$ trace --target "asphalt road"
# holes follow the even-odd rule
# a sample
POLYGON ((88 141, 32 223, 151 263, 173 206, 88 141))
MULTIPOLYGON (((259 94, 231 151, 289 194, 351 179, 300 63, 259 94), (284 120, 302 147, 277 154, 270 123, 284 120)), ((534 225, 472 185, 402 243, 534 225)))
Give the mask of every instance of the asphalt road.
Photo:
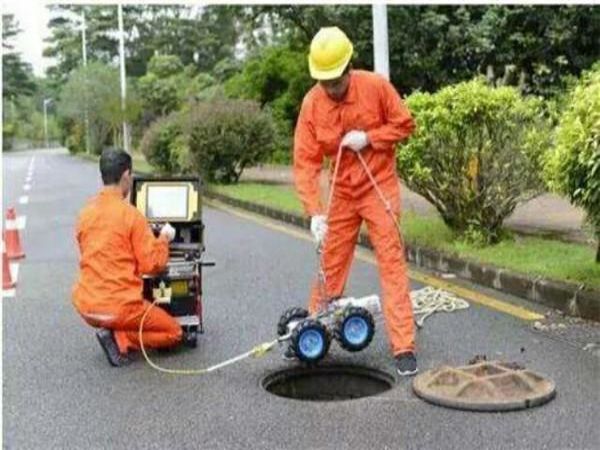
MULTIPOLYGON (((96 165, 54 151, 4 154, 3 208, 16 204, 19 214, 28 216, 21 237, 28 257, 21 263, 16 297, 3 299, 3 446, 10 449, 359 449, 535 449, 598 448, 600 441, 600 359, 569 340, 533 330, 530 322, 474 304, 467 311, 432 316, 418 336, 421 370, 444 364, 463 364, 478 353, 515 361, 552 378, 557 384, 558 397, 544 407, 512 413, 467 413, 428 405, 414 396, 408 380, 398 380, 393 389, 375 397, 343 402, 306 402, 282 399, 266 393, 258 384, 263 376, 289 366, 276 352, 203 377, 177 377, 156 373, 142 359, 123 369, 110 368, 91 331, 71 306, 70 293, 77 269, 77 253, 72 231, 78 210, 100 186, 96 165), (18 205, 30 160, 35 155, 35 168, 28 205, 18 205)), ((205 208, 207 257, 217 261, 217 268, 207 269, 204 276, 206 329, 198 348, 155 357, 163 365, 176 368, 203 367, 242 352, 273 337, 276 321, 286 307, 304 304, 315 267, 313 246, 308 242, 220 210, 205 208)), ((379 330, 371 347, 354 356, 334 348, 327 361, 369 365, 393 374, 384 333, 379 330)), ((375 266, 355 261, 348 291, 356 295, 379 292, 375 266)))

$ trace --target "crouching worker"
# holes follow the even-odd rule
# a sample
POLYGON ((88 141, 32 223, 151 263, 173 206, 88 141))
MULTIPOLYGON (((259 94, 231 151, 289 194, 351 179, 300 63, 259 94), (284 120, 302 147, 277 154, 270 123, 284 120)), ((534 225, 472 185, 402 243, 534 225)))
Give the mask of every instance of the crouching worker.
MULTIPOLYGON (((154 236, 144 216, 127 201, 132 182, 132 158, 123 150, 109 149, 103 152, 100 159, 100 170, 104 188, 81 210, 76 227, 76 237, 80 251, 80 276, 73 288, 73 304, 84 320, 90 325, 99 329, 96 334, 99 342, 111 365, 120 366, 129 362, 128 353, 140 349, 139 332, 140 320, 151 304, 142 298, 142 274, 150 274, 162 271, 166 267, 169 253, 169 243, 174 237, 175 231, 168 223, 162 228, 158 237, 154 236)), ((164 348, 173 347, 181 341, 183 331, 177 321, 161 308, 153 308, 144 321, 143 343, 146 348, 164 348)))

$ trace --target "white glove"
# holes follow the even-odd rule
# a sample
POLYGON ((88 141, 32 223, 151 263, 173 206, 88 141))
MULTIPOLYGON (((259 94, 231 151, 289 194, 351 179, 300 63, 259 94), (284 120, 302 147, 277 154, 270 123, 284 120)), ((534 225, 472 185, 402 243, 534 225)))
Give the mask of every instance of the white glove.
POLYGON ((318 245, 321 244, 324 238, 327 231, 327 221, 326 216, 322 215, 317 215, 311 217, 310 229, 315 241, 318 245))
POLYGON ((366 147, 369 143, 368 136, 366 132, 358 130, 352 130, 347 133, 343 138, 341 144, 342 147, 347 147, 356 152, 359 152, 366 147))
POLYGON ((168 223, 167 223, 161 228, 160 232, 160 236, 164 236, 170 243, 175 237, 175 229, 168 223))

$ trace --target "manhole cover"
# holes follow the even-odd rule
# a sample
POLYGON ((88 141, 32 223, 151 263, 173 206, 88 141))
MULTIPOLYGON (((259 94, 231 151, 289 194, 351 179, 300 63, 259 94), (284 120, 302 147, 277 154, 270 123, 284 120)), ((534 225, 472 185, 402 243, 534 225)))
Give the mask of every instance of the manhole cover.
POLYGON ((456 368, 447 366, 427 371, 415 378, 413 382, 413 389, 418 396, 432 403, 452 408, 479 411, 505 411, 529 408, 541 405, 552 399, 555 394, 555 386, 554 382, 536 373, 521 367, 516 364, 496 361, 484 361, 456 368))
POLYGON ((391 375, 375 369, 359 366, 318 366, 316 367, 300 367, 276 372, 265 377, 261 383, 264 389, 277 396, 295 399, 313 401, 334 401, 355 399, 364 397, 373 396, 388 390, 393 386, 395 380, 391 375))

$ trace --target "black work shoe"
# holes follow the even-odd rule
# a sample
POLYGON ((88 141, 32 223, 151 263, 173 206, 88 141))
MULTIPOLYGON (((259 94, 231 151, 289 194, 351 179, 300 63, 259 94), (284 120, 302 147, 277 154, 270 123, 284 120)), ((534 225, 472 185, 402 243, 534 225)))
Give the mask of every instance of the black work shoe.
POLYGON ((95 334, 110 364, 115 367, 119 367, 125 365, 129 361, 127 357, 121 354, 119 350, 112 331, 107 329, 101 329, 95 334))
POLYGON ((416 356, 413 352, 405 352, 407 353, 402 353, 395 356, 396 362, 397 371, 400 376, 410 376, 414 375, 418 372, 416 356))
POLYGON ((288 346, 284 352, 282 356, 282 358, 286 361, 296 361, 299 359, 298 358, 292 348, 288 346))

